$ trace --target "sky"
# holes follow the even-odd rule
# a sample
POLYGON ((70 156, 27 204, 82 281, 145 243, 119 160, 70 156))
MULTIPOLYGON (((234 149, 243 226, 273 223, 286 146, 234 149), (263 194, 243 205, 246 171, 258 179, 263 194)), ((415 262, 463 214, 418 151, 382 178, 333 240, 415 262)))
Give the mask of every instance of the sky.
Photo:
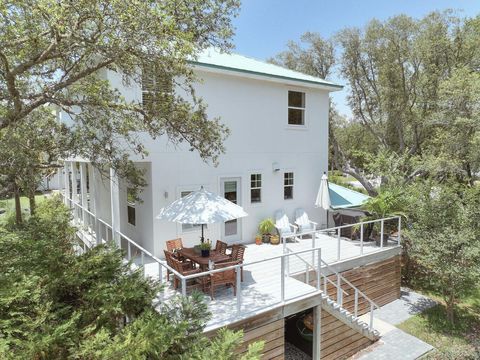
MULTIPOLYGON (((235 52, 263 60, 273 56, 286 48, 286 43, 290 40, 299 40, 300 36, 307 31, 320 33, 324 37, 329 37, 345 27, 362 27, 370 20, 374 18, 384 20, 402 13, 416 18, 420 18, 429 13, 436 10, 454 9, 459 11, 460 16, 474 16, 480 13, 480 0, 333 0, 243 0, 239 15, 234 21, 236 32, 233 41, 236 48, 235 52)), ((351 112, 346 102, 347 88, 333 94, 333 99, 341 113, 350 116, 351 112)), ((336 75, 332 80, 342 85, 346 82, 336 75)))

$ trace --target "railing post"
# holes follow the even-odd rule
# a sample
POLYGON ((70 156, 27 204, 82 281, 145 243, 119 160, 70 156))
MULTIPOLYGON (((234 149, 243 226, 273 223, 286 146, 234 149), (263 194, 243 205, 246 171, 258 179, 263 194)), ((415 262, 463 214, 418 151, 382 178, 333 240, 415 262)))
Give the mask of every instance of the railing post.
POLYGON ((183 276, 181 280, 182 286, 182 295, 185 296, 186 296, 186 280, 183 276))
POLYGON ((159 281, 161 285, 163 282, 163 274, 162 267, 161 263, 158 263, 159 271, 159 281))
POLYGON ((384 219, 382 219, 381 222, 381 226, 380 243, 380 247, 383 248, 384 236, 384 219))
POLYGON ((328 291, 327 282, 327 275, 324 275, 324 291, 325 295, 329 296, 328 295, 328 291))
MULTIPOLYGON (((315 252, 316 251, 312 250, 312 266, 314 269, 315 265, 315 252)), ((312 249, 315 249, 315 233, 310 234, 312 235, 312 249)))
POLYGON ((308 264, 306 261, 305 265, 306 269, 305 282, 308 286, 310 282, 309 279, 310 281, 309 271, 310 273, 308 264))
POLYGON ((401 243, 401 218, 399 215, 398 220, 398 235, 397 244, 400 245, 401 243))
POLYGON ((363 254, 363 249, 364 233, 364 226, 363 221, 360 225, 360 252, 362 256, 363 254))
POLYGON ((354 305, 354 314, 356 318, 358 314, 358 290, 359 289, 355 288, 355 292, 354 296, 355 294, 354 305))
POLYGON ((127 242, 128 246, 127 244, 127 252, 128 260, 131 260, 131 246, 130 242, 127 242))
POLYGON ((369 325, 372 330, 373 328, 373 313, 374 307, 372 303, 370 303, 370 319, 369 323, 370 323, 369 325))
POLYGON ((339 273, 337 273, 337 303, 340 305, 342 305, 342 296, 341 283, 341 279, 339 275, 339 273))
POLYGON ((320 290, 321 286, 321 249, 318 249, 317 254, 317 290, 320 290))
POLYGON ((341 230, 339 227, 337 230, 337 261, 341 260, 340 259, 340 250, 341 246, 340 239, 341 230))
POLYGON ((241 266, 239 263, 236 268, 236 288, 237 308, 237 313, 240 314, 241 310, 242 297, 241 288, 241 266))
POLYGON ((285 298, 285 256, 287 255, 283 254, 281 258, 281 302, 284 302, 285 298))

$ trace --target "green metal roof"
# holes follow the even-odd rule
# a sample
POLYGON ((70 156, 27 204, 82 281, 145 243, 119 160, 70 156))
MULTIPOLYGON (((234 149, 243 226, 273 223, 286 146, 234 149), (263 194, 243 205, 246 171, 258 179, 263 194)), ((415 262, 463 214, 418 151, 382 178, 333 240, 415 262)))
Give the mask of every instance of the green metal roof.
POLYGON ((329 192, 331 204, 331 208, 334 209, 349 208, 360 207, 364 202, 370 198, 369 196, 364 194, 341 186, 333 183, 329 183, 329 192))
POLYGON ((330 82, 320 78, 304 74, 300 72, 288 69, 282 67, 249 57, 233 53, 223 53, 213 49, 208 49, 201 53, 198 57, 196 61, 192 61, 193 64, 206 67, 239 72, 255 75, 266 76, 279 79, 298 81, 306 83, 331 87, 333 91, 342 89, 343 86, 330 82))

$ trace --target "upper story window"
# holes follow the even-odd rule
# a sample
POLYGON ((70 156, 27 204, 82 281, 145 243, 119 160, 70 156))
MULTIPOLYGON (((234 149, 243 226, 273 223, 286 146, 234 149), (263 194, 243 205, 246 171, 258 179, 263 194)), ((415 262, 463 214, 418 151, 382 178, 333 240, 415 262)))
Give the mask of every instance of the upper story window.
POLYGON ((152 111, 156 113, 167 113, 169 105, 172 99, 173 91, 173 83, 170 77, 167 76, 154 65, 144 66, 142 73, 142 103, 145 111, 152 111))
POLYGON ((136 211, 135 207, 136 203, 135 193, 133 189, 131 188, 127 188, 127 219, 128 223, 134 226, 136 225, 136 211))
POLYGON ((305 93, 296 91, 288 91, 288 125, 305 125, 305 93))
POLYGON ((261 195, 262 179, 262 175, 260 174, 251 174, 251 188, 250 192, 251 198, 251 203, 260 203, 261 201, 261 195))
POLYGON ((293 199, 294 176, 294 172, 285 172, 284 175, 284 200, 293 199))

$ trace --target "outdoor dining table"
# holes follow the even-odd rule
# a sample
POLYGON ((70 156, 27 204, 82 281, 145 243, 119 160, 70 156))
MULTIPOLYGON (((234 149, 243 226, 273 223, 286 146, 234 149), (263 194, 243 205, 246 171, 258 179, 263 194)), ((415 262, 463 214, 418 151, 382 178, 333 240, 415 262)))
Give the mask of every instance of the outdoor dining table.
POLYGON ((216 263, 230 260, 230 255, 222 254, 216 251, 212 250, 210 251, 210 255, 207 257, 203 257, 199 254, 195 252, 194 248, 183 248, 177 251, 179 254, 195 263, 199 264, 200 268, 204 271, 208 270, 209 265, 209 261, 216 263))

